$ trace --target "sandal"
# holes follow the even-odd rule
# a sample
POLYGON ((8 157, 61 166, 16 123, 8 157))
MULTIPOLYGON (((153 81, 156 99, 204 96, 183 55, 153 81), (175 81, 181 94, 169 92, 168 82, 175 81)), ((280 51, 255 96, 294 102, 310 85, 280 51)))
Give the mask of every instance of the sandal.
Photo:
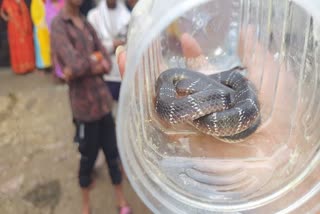
POLYGON ((124 207, 120 207, 119 210, 119 214, 132 214, 132 211, 130 207, 128 206, 122 206, 124 207))

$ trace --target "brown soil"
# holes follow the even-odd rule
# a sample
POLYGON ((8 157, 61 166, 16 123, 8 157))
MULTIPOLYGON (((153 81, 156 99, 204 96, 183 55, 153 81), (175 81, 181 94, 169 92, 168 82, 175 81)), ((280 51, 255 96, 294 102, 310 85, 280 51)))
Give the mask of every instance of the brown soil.
MULTIPOLYGON (((66 85, 56 83, 50 74, 34 73, 21 76, 14 75, 9 69, 0 68, 0 213, 13 214, 21 213, 32 214, 42 213, 55 214, 68 214, 81 213, 81 197, 77 182, 77 175, 79 156, 77 149, 77 145, 72 142, 74 130, 72 123, 66 85)), ((96 168, 96 186, 92 193, 92 212, 96 214, 112 214, 117 212, 113 197, 113 191, 105 162, 99 158, 96 168)), ((134 192, 126 179, 124 186, 125 192, 129 202, 132 206, 134 213, 150 213, 134 192)))

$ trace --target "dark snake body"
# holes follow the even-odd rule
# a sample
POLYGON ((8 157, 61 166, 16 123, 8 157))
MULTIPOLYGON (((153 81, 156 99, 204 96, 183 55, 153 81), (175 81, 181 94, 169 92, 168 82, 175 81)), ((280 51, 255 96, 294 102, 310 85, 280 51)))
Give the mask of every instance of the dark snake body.
POLYGON ((260 113, 260 107, 256 92, 252 84, 240 73, 238 69, 234 69, 209 76, 191 70, 179 68, 174 68, 161 73, 156 83, 156 111, 161 118, 172 124, 187 122, 205 134, 211 135, 225 142, 233 143, 241 141, 256 131, 261 122, 260 113))

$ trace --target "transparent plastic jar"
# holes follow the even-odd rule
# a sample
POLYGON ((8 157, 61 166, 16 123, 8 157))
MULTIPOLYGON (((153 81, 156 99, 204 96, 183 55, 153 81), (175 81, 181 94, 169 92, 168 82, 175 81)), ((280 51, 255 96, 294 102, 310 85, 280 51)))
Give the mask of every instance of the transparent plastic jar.
POLYGON ((135 190, 151 210, 155 213, 299 213, 305 212, 319 213, 320 187, 320 130, 320 54, 319 44, 320 30, 320 2, 315 0, 294 1, 276 0, 140 0, 133 12, 127 50, 126 72, 121 89, 117 128, 120 154, 129 179, 135 190), (222 72, 238 65, 246 67, 244 74, 256 87, 261 107, 261 124, 257 130, 243 142, 232 144, 225 143, 202 133, 187 125, 165 125, 155 111, 155 83, 160 73, 169 68, 191 68, 203 73, 222 72), (192 59, 184 57, 178 38, 185 33, 192 36, 200 46, 203 54, 199 57, 192 59))

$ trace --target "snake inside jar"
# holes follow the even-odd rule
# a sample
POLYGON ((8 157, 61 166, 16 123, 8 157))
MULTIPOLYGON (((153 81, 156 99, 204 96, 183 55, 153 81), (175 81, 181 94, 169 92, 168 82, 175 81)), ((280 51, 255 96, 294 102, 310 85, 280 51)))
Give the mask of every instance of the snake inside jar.
POLYGON ((175 68, 167 70, 161 73, 156 82, 156 111, 161 118, 171 124, 184 123, 191 123, 195 128, 204 133, 215 137, 225 142, 234 143, 242 141, 256 131, 259 126, 261 121, 260 106, 255 88, 249 80, 239 72, 239 67, 233 69, 212 75, 207 75, 194 71, 182 68, 175 68))

